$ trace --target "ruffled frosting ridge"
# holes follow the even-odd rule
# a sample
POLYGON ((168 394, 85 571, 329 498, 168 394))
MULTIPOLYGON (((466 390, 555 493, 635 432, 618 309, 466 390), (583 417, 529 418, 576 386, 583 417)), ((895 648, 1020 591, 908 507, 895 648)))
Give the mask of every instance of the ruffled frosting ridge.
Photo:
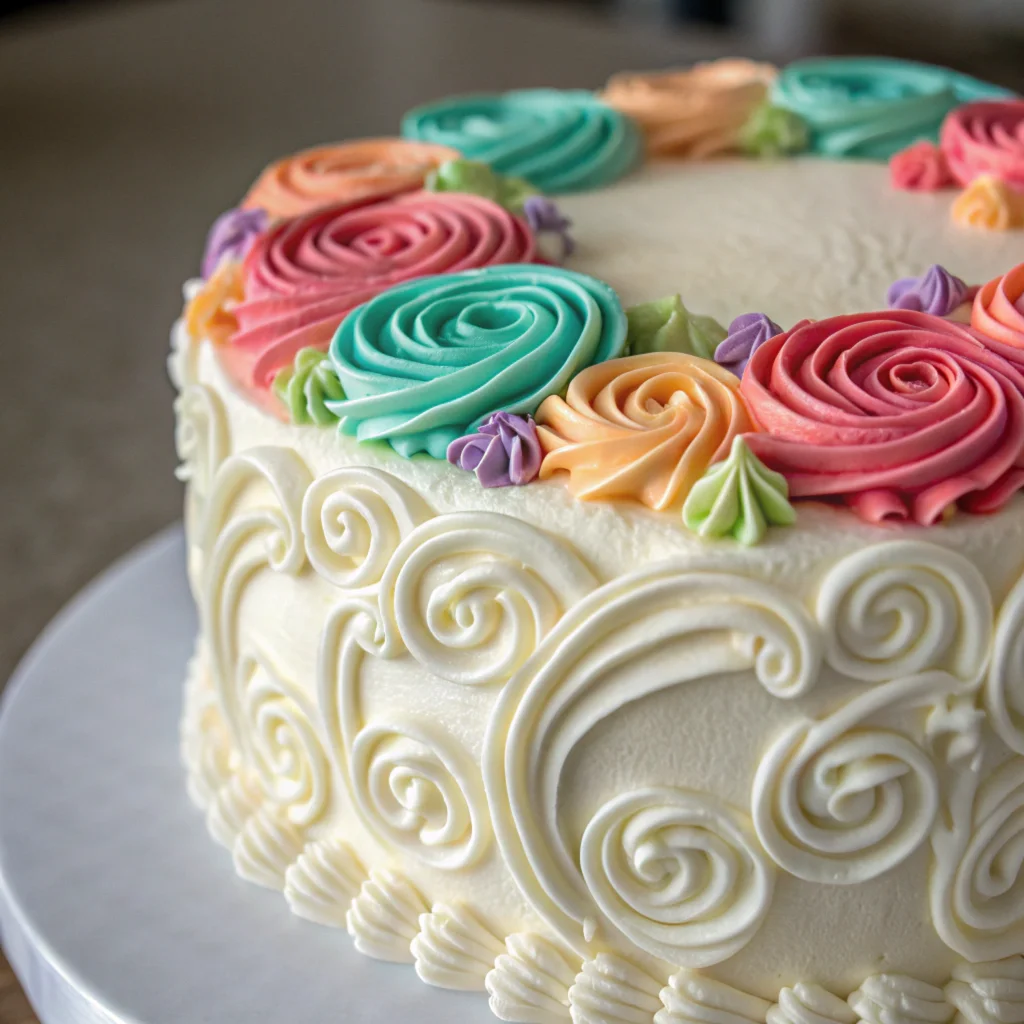
POLYGON ((591 277, 552 267, 505 266, 416 280, 391 288, 344 319, 331 344, 329 353, 347 398, 327 405, 339 418, 340 431, 363 440, 386 440, 404 457, 425 451, 436 458, 445 458, 449 444, 497 411, 525 415, 533 413, 545 397, 560 392, 583 367, 617 356, 623 349, 626 331, 625 316, 613 289, 591 277))
POLYGON ((378 202, 330 207, 307 216, 282 222, 258 241, 244 261, 245 299, 234 311, 239 328, 230 340, 234 351, 248 357, 250 383, 264 388, 275 372, 292 361, 299 349, 310 347, 325 350, 344 314, 396 283, 414 278, 506 263, 529 262, 535 258, 534 239, 525 222, 489 200, 465 194, 417 192, 378 202))
POLYGON ((1007 98, 1010 92, 945 68, 888 58, 833 58, 798 61, 783 69, 773 87, 772 102, 801 116, 811 128, 811 149, 824 156, 886 160, 901 149, 923 138, 937 143, 943 119, 955 107, 974 100, 1007 98))
POLYGON ((381 197, 420 188, 429 173, 446 161, 457 158, 460 154, 447 147, 395 138, 375 138, 357 140, 305 150, 277 161, 267 167, 249 190, 242 207, 262 209, 274 219, 299 216, 324 206, 381 197))
POLYGON ((403 118, 402 133, 407 138, 454 148, 470 159, 485 162, 501 174, 523 178, 547 194, 593 189, 611 183, 632 168, 640 156, 641 141, 632 121, 588 92, 538 89, 454 97, 416 108, 403 118))
POLYGON ((943 123, 941 134, 941 146, 952 175, 959 184, 966 186, 981 175, 992 175, 1016 190, 1024 190, 1024 100, 980 102, 966 104, 952 111, 943 123))
POLYGON ((752 451, 769 467, 786 475, 792 497, 839 497, 867 520, 908 519, 930 526, 957 502, 971 511, 995 511, 1024 483, 1024 375, 963 326, 915 310, 895 310, 807 321, 763 344, 752 357, 743 378, 742 391, 762 432, 746 438, 752 451))
POLYGON ((656 73, 624 73, 612 77, 601 94, 603 101, 637 121, 644 135, 647 150, 651 155, 700 159, 738 148, 741 130, 753 112, 765 99, 777 72, 773 66, 740 59, 720 59, 687 69, 656 73))
POLYGON ((581 372, 571 383, 565 397, 551 396, 539 408, 536 419, 541 444, 546 453, 540 472, 541 480, 565 470, 570 492, 580 499, 633 499, 661 511, 681 504, 710 464, 727 456, 735 436, 754 430, 736 377, 709 360, 677 352, 654 352, 601 363, 581 372))

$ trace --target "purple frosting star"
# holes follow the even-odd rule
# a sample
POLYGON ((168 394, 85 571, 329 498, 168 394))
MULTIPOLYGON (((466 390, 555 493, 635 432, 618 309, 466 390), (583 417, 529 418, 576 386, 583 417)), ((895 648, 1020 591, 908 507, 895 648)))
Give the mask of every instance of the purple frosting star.
POLYGON ((717 347, 714 354, 715 361, 738 376, 742 375, 751 355, 767 340, 781 333, 783 329, 762 313, 748 313, 736 317, 730 324, 727 336, 717 347))
POLYGON ((951 274, 940 265, 933 265, 921 276, 900 279, 890 286, 887 295, 887 302, 890 308, 911 310, 942 317, 949 315, 964 301, 968 288, 964 281, 951 274))
POLYGON ((226 211, 216 219, 209 232, 201 268, 203 277, 209 279, 223 258, 228 257, 235 260, 242 260, 261 233, 265 231, 269 223, 269 216, 261 209, 246 209, 237 208, 226 211))
POLYGON ((529 226, 535 235, 547 232, 558 235, 562 244, 562 258, 568 257, 575 250, 575 243, 570 233, 572 221, 563 215, 555 203, 547 197, 539 195, 531 195, 523 202, 523 214, 529 226))
POLYGON ((458 438, 451 442, 447 450, 447 460, 465 471, 474 472, 483 488, 528 484, 539 472, 542 455, 539 439, 532 418, 505 412, 496 412, 482 422, 475 433, 458 438))

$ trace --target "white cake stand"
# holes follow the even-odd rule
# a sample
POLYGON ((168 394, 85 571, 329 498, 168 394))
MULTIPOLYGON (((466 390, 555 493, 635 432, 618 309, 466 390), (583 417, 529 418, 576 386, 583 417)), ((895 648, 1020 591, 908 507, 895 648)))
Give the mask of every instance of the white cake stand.
POLYGON ((5 951, 44 1024, 494 1024, 484 997, 428 989, 410 968, 378 963, 356 954, 346 933, 302 922, 291 915, 283 898, 237 879, 228 854, 207 836, 202 816, 188 801, 178 753, 177 729, 183 679, 195 632, 195 616, 184 575, 184 541, 179 527, 155 537, 110 570, 75 599, 46 630, 21 665, 6 692, 0 722, 0 931, 5 951))

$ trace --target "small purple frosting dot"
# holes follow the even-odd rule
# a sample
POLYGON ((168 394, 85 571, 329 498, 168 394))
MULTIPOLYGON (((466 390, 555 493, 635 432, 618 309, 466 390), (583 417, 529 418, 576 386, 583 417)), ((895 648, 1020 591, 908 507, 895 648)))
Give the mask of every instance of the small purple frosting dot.
POLYGON ((933 265, 921 276, 900 279, 890 286, 887 295, 888 307, 916 311, 940 317, 947 316, 963 303, 968 290, 964 281, 953 275, 939 265, 933 265))
POLYGON ((730 325, 727 336, 717 347, 714 354, 715 361, 738 376, 742 375, 749 360, 755 351, 766 341, 783 332, 781 328, 763 313, 748 313, 736 317, 730 325))
POLYGON ((523 214, 535 236, 547 232, 553 233, 561 239, 562 247, 562 258, 568 257, 575 250, 575 243, 570 232, 572 221, 562 214, 557 205, 549 198, 539 195, 533 195, 526 198, 523 204, 523 214))
POLYGON ((236 260, 242 260, 261 233, 265 231, 269 224, 269 218, 265 211, 257 208, 249 209, 236 208, 227 211, 216 219, 209 232, 201 268, 203 277, 207 279, 213 274, 222 260, 226 257, 236 260))
POLYGON ((527 484, 538 476, 543 451, 532 418, 506 412, 496 412, 482 422, 475 433, 458 438, 451 442, 447 450, 447 460, 461 469, 475 473, 481 485, 486 488, 527 484))

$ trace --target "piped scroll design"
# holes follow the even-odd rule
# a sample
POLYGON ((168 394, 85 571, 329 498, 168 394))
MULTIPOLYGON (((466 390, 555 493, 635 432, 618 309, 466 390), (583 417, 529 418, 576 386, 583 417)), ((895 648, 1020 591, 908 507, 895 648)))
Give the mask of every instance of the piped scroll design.
POLYGON ((948 813, 936 828, 932 841, 935 863, 930 879, 929 893, 934 926, 946 945, 970 961, 999 960, 1024 950, 1024 759, 1015 756, 990 772, 977 763, 959 773, 953 784, 948 813))
POLYGON ((740 815, 691 793, 673 793, 664 799, 651 792, 622 794, 596 816, 579 849, 573 849, 560 827, 556 794, 569 754, 596 724, 624 705, 652 693, 720 673, 750 670, 769 692, 783 698, 807 693, 817 680, 822 650, 818 629, 801 606, 780 591, 747 577, 670 562, 623 577, 597 590, 568 613, 499 696, 488 726, 483 762, 486 790, 501 852, 521 891, 562 940, 584 958, 612 949, 630 958, 638 949, 680 965, 715 963, 737 951, 756 930, 771 900, 770 870, 745 834, 740 815), (687 871, 665 881, 674 899, 658 909, 644 889, 648 855, 673 834, 656 826, 663 816, 704 816, 687 850, 672 853, 719 868, 732 856, 737 866, 722 870, 737 881, 739 891, 724 893, 716 882, 702 892, 686 880, 687 871), (629 852, 639 825, 654 825, 649 837, 629 852), (627 809, 634 822, 625 830, 617 818, 627 809))
MULTIPOLYGON (((567 606, 597 585, 592 573, 568 546, 509 516, 486 513, 460 513, 423 519, 425 506, 406 486, 382 473, 338 471, 328 502, 319 481, 310 489, 304 508, 307 548, 315 565, 325 565, 327 551, 349 558, 354 549, 360 556, 342 580, 350 586, 328 615, 322 635, 317 672, 317 697, 331 755, 366 826, 388 843, 439 869, 458 870, 474 864, 492 840, 479 768, 466 750, 442 723, 396 712, 376 721, 367 717, 360 687, 364 658, 391 660, 408 653, 431 672, 464 686, 499 683, 530 655, 567 606), (325 542, 324 523, 338 522, 339 513, 312 513, 329 506, 349 517, 341 534, 358 538, 356 548, 325 542), (350 511, 358 499, 361 515, 354 521, 350 511)), ((337 585, 340 567, 333 563, 326 577, 337 585)))
POLYGON ((1004 743, 1019 755, 1024 755, 1024 575, 1021 575, 1001 607, 996 624, 985 694, 986 708, 993 727, 1004 743))
MULTIPOLYGON (((910 736, 891 728, 873 725, 871 719, 883 711, 927 709, 935 738, 944 732, 949 714, 947 699, 961 684, 946 672, 934 671, 874 686, 820 720, 797 720, 773 742, 756 770, 752 794, 752 816, 763 846, 781 868, 798 877, 816 883, 850 885, 873 879, 903 862, 926 840, 937 817, 941 800, 939 773, 932 756, 910 736)), ((971 752, 961 744, 949 745, 959 757, 971 752)), ((977 736, 967 738, 972 748, 977 736)))
POLYGON ((991 596, 983 576, 971 562, 959 554, 928 542, 900 540, 872 545, 842 559, 828 573, 818 592, 817 614, 826 636, 825 660, 837 671, 859 681, 880 683, 932 670, 946 670, 969 689, 979 683, 985 672, 991 642, 993 615, 991 596))

